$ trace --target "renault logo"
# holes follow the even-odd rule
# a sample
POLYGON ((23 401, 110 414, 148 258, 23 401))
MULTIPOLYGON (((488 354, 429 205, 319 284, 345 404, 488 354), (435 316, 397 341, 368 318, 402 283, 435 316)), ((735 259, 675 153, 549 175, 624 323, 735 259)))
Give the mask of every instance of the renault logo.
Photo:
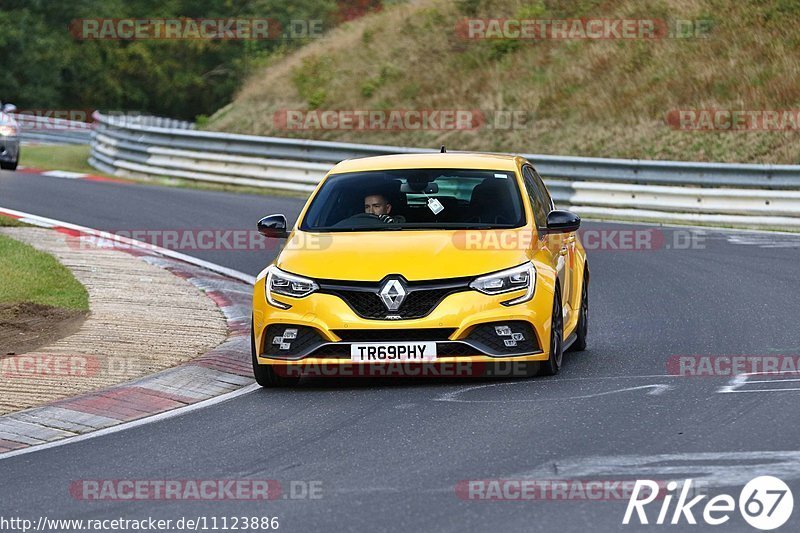
POLYGON ((384 284, 379 293, 381 300, 389 311, 395 311, 399 309, 406 296, 406 290, 398 279, 390 279, 384 284))

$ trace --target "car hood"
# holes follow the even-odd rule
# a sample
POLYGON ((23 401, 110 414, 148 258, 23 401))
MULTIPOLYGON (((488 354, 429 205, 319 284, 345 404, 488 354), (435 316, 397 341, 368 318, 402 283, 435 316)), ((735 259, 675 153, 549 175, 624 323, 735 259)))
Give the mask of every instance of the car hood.
MULTIPOLYGON (((516 266, 528 260, 525 249, 501 249, 497 246, 483 246, 467 245, 467 234, 480 234, 484 236, 500 231, 475 230, 465 231, 405 231, 390 231, 341 233, 316 233, 294 232, 276 261, 278 268, 288 272, 319 279, 379 281, 389 274, 399 274, 410 281, 475 276, 516 266)), ((525 228, 502 231, 520 234, 525 228)))

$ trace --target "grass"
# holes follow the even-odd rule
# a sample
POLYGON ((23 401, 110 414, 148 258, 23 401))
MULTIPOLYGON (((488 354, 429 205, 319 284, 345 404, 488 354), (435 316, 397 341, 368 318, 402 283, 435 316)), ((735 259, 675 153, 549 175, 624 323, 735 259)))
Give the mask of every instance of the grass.
POLYGON ((88 164, 90 149, 89 145, 24 145, 20 152, 20 165, 27 167, 46 170, 59 170, 98 175, 103 175, 88 164))
POLYGON ((572 0, 412 0, 340 26, 325 37, 271 62, 268 67, 253 74, 230 104, 208 119, 207 129, 222 131, 367 143, 474 150, 609 157, 800 164, 800 131, 718 132, 684 131, 668 126, 668 112, 679 109, 788 110, 800 108, 800 61, 800 26, 786 22, 800 16, 799 2, 696 0, 572 0), (469 40, 458 36, 455 25, 469 17, 565 19, 588 17, 623 19, 658 19, 669 22, 702 20, 710 30, 703 38, 667 38, 655 40, 545 40, 533 41, 469 40), (282 110, 307 110, 315 108, 337 110, 404 109, 481 110, 490 123, 502 111, 520 111, 528 118, 516 128, 469 131, 421 131, 285 130, 273 117, 282 110))
POLYGON ((3 215, 0 215, 0 227, 30 227, 31 225, 22 222, 17 219, 3 215))
POLYGON ((28 302, 55 307, 85 311, 89 309, 87 290, 75 279, 72 273, 51 255, 39 251, 28 245, 0 234, 0 303, 17 303, 28 302))

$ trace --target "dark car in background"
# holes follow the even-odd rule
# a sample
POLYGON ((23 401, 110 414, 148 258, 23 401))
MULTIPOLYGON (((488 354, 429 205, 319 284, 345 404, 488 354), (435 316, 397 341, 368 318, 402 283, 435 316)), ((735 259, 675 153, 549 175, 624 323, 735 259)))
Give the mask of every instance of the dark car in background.
POLYGON ((5 104, 0 107, 0 167, 4 170, 15 170, 18 164, 20 148, 20 126, 11 114, 16 110, 16 106, 9 104, 5 104))

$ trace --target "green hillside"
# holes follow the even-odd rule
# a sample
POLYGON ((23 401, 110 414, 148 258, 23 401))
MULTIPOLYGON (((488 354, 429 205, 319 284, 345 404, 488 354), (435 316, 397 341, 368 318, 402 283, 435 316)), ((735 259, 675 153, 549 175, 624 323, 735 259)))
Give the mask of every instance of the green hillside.
POLYGON ((445 143, 451 148, 635 158, 789 163, 800 163, 800 133, 793 131, 687 131, 668 126, 665 118, 677 109, 783 110, 800 108, 800 25, 800 3, 789 0, 744 0, 733 2, 718 0, 523 1, 513 0, 419 0, 395 5, 343 25, 325 37, 277 59, 251 76, 232 102, 210 118, 208 129, 257 134, 430 147, 445 143), (661 19, 672 29, 681 21, 703 21, 701 37, 613 40, 548 39, 544 40, 465 39, 456 29, 467 18, 569 19, 580 18, 661 19), (470 131, 386 131, 320 130, 286 131, 274 117, 285 110, 388 110, 399 109, 480 110, 490 123, 497 121, 498 111, 522 113, 526 120, 510 130, 483 127, 470 131))

